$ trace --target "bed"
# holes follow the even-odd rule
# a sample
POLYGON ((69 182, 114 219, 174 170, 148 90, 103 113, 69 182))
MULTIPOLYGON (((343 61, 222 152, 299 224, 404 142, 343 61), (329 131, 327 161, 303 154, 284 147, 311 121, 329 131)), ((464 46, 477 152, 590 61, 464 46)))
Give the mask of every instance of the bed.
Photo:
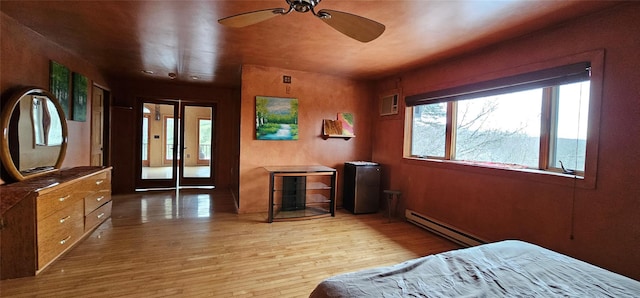
POLYGON ((538 246, 517 240, 508 240, 422 257, 391 266, 371 269, 338 275, 327 279, 318 284, 311 294, 310 298, 333 297, 640 297, 640 282, 538 246))

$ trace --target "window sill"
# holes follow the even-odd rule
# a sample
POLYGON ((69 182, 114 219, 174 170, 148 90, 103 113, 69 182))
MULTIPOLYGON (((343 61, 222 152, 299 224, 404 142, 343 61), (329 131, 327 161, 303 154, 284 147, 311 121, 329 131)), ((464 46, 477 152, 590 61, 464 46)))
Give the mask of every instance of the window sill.
POLYGON ((441 169, 445 169, 477 174, 509 178, 514 179, 527 180, 535 182, 587 189, 595 189, 595 179, 590 179, 583 177, 574 175, 528 168, 521 168, 517 166, 513 166, 500 164, 480 163, 423 158, 413 157, 404 157, 404 163, 441 169))

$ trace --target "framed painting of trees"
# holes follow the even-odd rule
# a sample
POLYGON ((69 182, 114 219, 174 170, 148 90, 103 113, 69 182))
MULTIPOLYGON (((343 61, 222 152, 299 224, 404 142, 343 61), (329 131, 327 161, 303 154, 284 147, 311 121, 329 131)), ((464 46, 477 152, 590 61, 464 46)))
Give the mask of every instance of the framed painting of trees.
POLYGON ((65 116, 65 118, 70 119, 70 100, 69 93, 71 80, 70 79, 71 74, 69 69, 65 66, 54 61, 50 61, 50 92, 56 97, 63 109, 65 116))
POLYGON ((256 96, 256 138, 259 140, 298 140, 298 99, 292 98, 280 98, 276 97, 256 96))
POLYGON ((87 105, 88 83, 88 79, 84 76, 78 73, 74 72, 72 76, 73 80, 73 89, 72 87, 73 99, 72 101, 73 105, 73 120, 82 122, 86 121, 87 105))

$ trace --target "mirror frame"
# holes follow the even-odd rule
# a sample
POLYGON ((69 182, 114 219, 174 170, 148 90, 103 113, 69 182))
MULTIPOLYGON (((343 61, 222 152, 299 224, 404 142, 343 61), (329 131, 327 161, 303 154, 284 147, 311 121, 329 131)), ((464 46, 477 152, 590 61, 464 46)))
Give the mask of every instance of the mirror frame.
POLYGON ((0 117, 0 128, 2 131, 0 143, 0 159, 8 174, 18 181, 21 181, 54 172, 59 170, 65 157, 68 139, 68 131, 65 114, 58 100, 53 94, 46 90, 36 87, 26 87, 18 90, 13 94, 3 107, 0 117), (19 105, 20 100, 26 96, 44 96, 49 98, 54 104, 61 119, 62 133, 62 142, 58 157, 53 169, 40 171, 29 175, 23 175, 16 166, 12 158, 9 148, 9 124, 15 108, 19 105))

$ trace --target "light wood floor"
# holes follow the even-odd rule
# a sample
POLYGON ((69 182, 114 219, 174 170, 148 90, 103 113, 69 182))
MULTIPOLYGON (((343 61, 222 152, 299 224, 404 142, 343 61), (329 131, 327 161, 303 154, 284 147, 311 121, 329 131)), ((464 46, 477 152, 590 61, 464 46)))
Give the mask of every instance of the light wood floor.
POLYGON ((226 191, 181 190, 177 198, 174 192, 149 192, 124 196, 114 196, 113 216, 81 243, 36 277, 0 281, 0 297, 87 297, 94 296, 117 297, 158 297, 162 296, 185 297, 306 297, 321 280, 336 274, 397 263, 416 257, 458 248, 457 245, 398 219, 389 223, 382 214, 354 215, 339 209, 336 216, 303 221, 266 223, 266 214, 236 214, 232 196, 226 191))

